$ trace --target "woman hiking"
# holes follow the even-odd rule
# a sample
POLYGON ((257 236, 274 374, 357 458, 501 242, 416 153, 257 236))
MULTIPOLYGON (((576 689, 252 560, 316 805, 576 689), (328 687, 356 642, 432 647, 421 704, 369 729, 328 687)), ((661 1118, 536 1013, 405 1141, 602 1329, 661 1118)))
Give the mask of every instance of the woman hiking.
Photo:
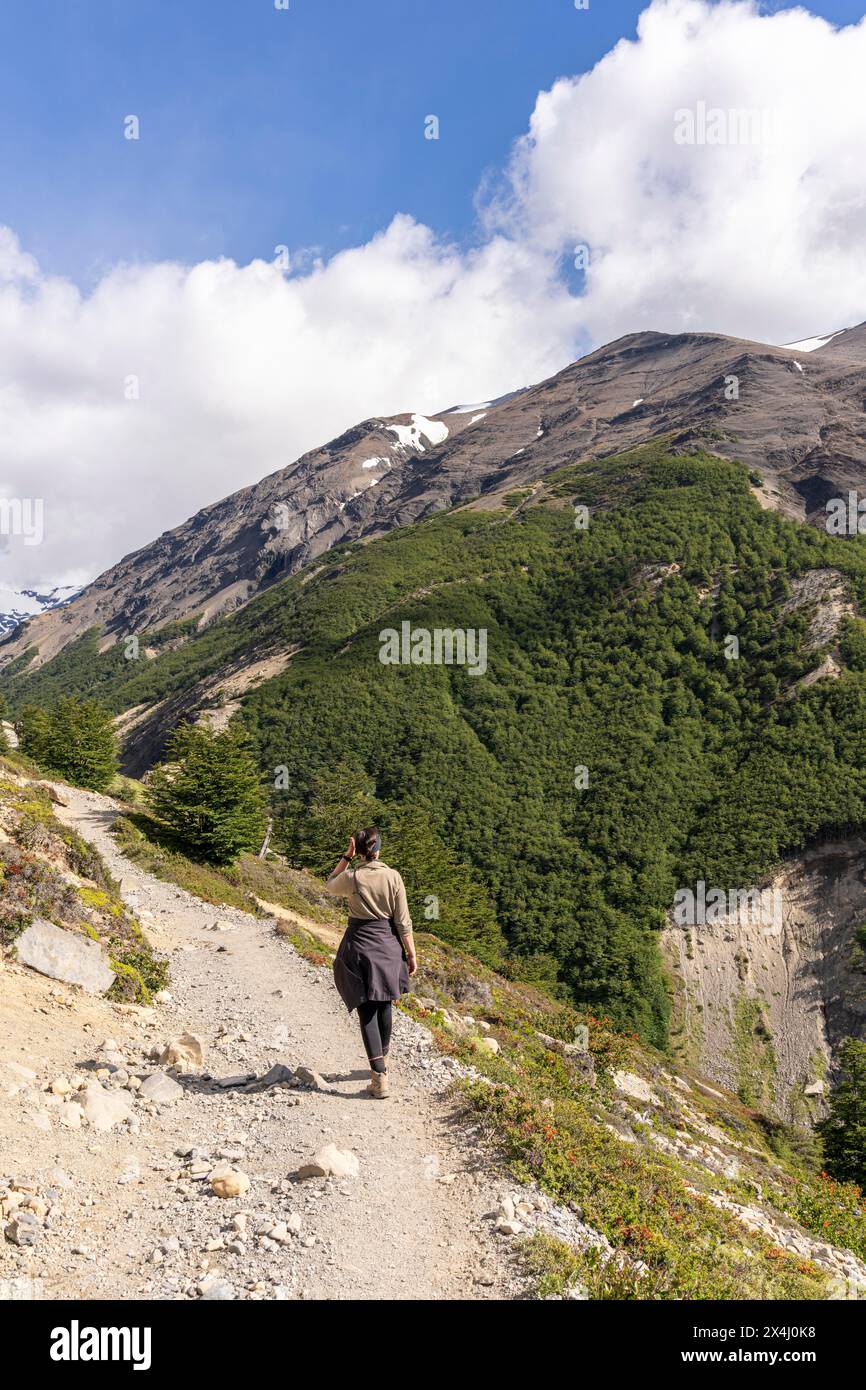
POLYGON ((349 899, 349 924, 340 944, 333 966, 335 985, 349 1011, 358 1010, 364 1046, 371 1070, 371 1081, 365 1092, 376 1100, 388 1097, 387 1063, 392 1027, 392 1002, 409 990, 409 978, 417 973, 417 959, 405 887, 400 873, 380 861, 381 837, 376 826, 368 826, 350 839, 346 854, 342 855, 325 886, 328 894, 349 899), (361 857, 358 867, 351 867, 356 855, 361 857))

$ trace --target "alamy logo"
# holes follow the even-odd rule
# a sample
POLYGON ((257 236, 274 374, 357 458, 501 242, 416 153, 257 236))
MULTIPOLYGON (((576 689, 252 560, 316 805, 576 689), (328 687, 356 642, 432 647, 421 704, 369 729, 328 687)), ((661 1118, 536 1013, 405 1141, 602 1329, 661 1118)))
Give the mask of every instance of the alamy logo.
POLYGON ((413 628, 409 621, 402 621, 400 632, 390 627, 379 632, 379 659, 382 664, 413 665, 466 665, 469 675, 484 675, 487 668, 487 629, 439 629, 413 628))
POLYGON ((675 111, 673 139, 679 145, 719 146, 728 145, 771 145, 776 142, 781 126, 780 111, 768 108, 724 108, 708 107, 704 100, 699 100, 694 108, 680 108, 675 111))
POLYGON ((23 536, 25 545, 40 545, 44 537, 44 499, 23 498, 0 498, 0 535, 11 536, 23 536))
POLYGON ((781 889, 725 889, 707 888, 705 881, 699 880, 694 889, 688 888, 680 889, 675 893, 672 913, 675 924, 682 927, 710 925, 733 919, 744 925, 760 926, 764 935, 777 936, 781 934, 783 922, 783 903, 781 889))
POLYGON ((866 498, 861 499, 856 491, 849 491, 846 497, 830 498, 825 505, 827 516, 825 528, 829 534, 854 536, 866 533, 866 498))
POLYGON ((151 1366, 151 1351, 152 1329, 148 1327, 105 1327, 81 1326, 77 1319, 72 1321, 69 1327, 55 1327, 51 1334, 50 1356, 52 1360, 66 1362, 117 1361, 132 1362, 134 1370, 148 1370, 151 1366))

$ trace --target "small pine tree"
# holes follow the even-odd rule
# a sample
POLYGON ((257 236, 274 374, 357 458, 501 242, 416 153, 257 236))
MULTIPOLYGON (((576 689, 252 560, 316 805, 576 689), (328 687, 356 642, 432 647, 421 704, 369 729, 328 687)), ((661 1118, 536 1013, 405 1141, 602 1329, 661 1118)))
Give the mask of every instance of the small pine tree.
POLYGON ((866 1189, 866 1043, 850 1037, 842 1044, 839 1055, 840 1075, 829 1101, 829 1115, 815 1126, 823 1139, 825 1168, 830 1175, 841 1182, 850 1182, 866 1189))
POLYGON ((116 774, 118 766, 117 743, 110 713, 99 702, 70 696, 62 699, 48 711, 34 706, 24 710, 19 724, 20 747, 24 753, 47 771, 54 773, 77 785, 98 791, 105 791, 116 774))
POLYGON ((202 726, 185 725, 174 731, 167 748, 167 761, 153 771, 148 788, 148 799, 156 816, 167 824, 190 855, 210 863, 230 864, 243 852, 259 849, 267 824, 267 805, 259 771, 242 730, 232 727, 218 734, 202 726))

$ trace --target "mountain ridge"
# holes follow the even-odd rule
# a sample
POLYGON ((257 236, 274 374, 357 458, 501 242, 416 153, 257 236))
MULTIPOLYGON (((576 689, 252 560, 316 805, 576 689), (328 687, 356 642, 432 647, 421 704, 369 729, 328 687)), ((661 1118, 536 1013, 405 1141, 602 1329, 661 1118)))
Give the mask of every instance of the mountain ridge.
MULTIPOLYGON (((668 1006, 653 942, 677 889, 701 878, 718 886, 747 888, 805 842, 849 835, 866 818, 860 786, 845 750, 866 716, 862 619, 866 606, 866 559, 862 537, 849 542, 759 507, 744 465, 661 441, 619 455, 568 467, 527 488, 492 493, 369 542, 350 541, 207 627, 147 636, 138 660, 127 660, 123 643, 100 651, 95 629, 44 666, 1 682, 15 707, 53 704, 60 694, 96 695, 117 715, 127 773, 141 775, 160 758, 173 727, 192 719, 219 729, 236 717, 246 729, 268 781, 280 767, 282 792, 272 796, 275 842, 295 863, 309 868, 310 845, 296 839, 323 801, 358 806, 357 817, 385 824, 421 913, 433 865, 452 855, 476 955, 485 955, 498 922, 514 955, 537 957, 575 994, 656 1041, 665 1038, 668 1006), (487 631, 489 667, 482 682, 459 666, 384 666, 379 659, 382 630, 405 622, 422 629, 487 631), (526 828, 519 862, 502 845, 501 817, 526 828), (591 795, 575 793, 573 768, 591 770, 591 795), (735 632, 743 659, 729 660, 724 647, 735 632), (575 528, 577 502, 591 517, 586 531, 575 528), (580 845, 580 872, 566 872, 574 853, 580 845)), ((452 930, 444 907, 439 930, 452 930)))
POLYGON ((256 594, 343 542, 371 539, 445 508, 513 486, 526 486, 579 459, 607 456, 674 430, 730 458, 735 456, 762 474, 762 504, 814 522, 829 497, 866 484, 866 426, 861 403, 866 390, 866 325, 832 335, 800 363, 796 347, 779 347, 711 333, 634 332, 593 351, 545 381, 475 407, 453 407, 429 417, 413 413, 367 419, 256 484, 222 498, 109 568, 59 613, 34 616, 0 645, 0 669, 26 656, 32 670, 93 626, 100 628, 104 647, 128 636, 195 616, 201 624, 244 605, 256 594), (737 399, 724 395, 734 377, 737 399))

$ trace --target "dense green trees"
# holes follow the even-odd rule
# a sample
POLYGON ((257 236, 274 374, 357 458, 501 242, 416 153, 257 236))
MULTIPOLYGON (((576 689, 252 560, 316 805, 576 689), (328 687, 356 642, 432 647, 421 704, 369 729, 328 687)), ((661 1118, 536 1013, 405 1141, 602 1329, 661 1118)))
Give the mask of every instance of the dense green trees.
POLYGON ((852 1182, 866 1190, 866 1042, 848 1037, 839 1049, 839 1078, 831 1094, 829 1115, 816 1126, 823 1140, 825 1168, 831 1176, 842 1182, 852 1182))
POLYGON ((292 798, 289 788, 285 804, 275 798, 281 843, 295 861, 323 876, 330 873, 354 832, 366 825, 376 823, 383 833, 383 859, 399 868, 404 879, 413 920, 418 928, 434 932, 450 943, 493 963, 500 957, 505 944, 488 894, 480 877, 467 862, 458 860, 422 810, 407 805, 399 809, 377 797, 373 780, 357 765, 345 760, 332 768, 321 768, 312 787, 308 806, 292 798))
POLYGON ((115 650, 88 656, 85 639, 31 676, 18 675, 6 685, 18 705, 66 677, 119 709, 168 698, 240 660, 291 647, 295 654, 284 673, 245 695, 242 718, 272 793, 276 844, 296 863, 327 871, 359 823, 381 822, 388 856, 404 873, 420 923, 488 955, 503 936, 512 957, 558 967, 560 982, 578 999, 658 1043, 665 1039, 668 999, 655 938, 676 890, 702 879, 718 888, 748 887, 778 859, 819 836, 845 835, 866 825, 866 652, 859 623, 847 624, 841 638, 843 678, 799 684, 823 659, 809 638, 809 611, 786 606, 794 578, 813 568, 838 567, 861 611, 866 611, 866 538, 839 539, 761 509, 750 494, 745 469, 712 456, 668 454, 663 443, 624 455, 573 466, 546 480, 543 502, 507 519, 502 511, 455 510, 362 546, 337 547, 315 570, 276 585, 242 610, 144 664, 124 662, 115 650), (482 678, 457 665, 385 666, 379 660, 379 632, 404 620, 423 628, 485 629, 489 668, 482 678), (572 502, 592 508, 590 527, 576 531, 572 502), (423 917, 436 897, 441 916, 423 917))
POLYGON ((117 743, 110 714, 98 701, 67 696, 48 709, 29 706, 22 711, 18 729, 21 750, 47 772, 52 772, 75 784, 102 792, 109 786, 117 771, 117 743))
POLYGON ((154 814, 171 829, 184 849, 195 858, 219 864, 231 863, 243 850, 257 850, 262 842, 267 822, 267 805, 258 766, 240 729, 233 728, 217 734, 202 726, 185 725, 176 730, 169 743, 166 762, 153 771, 147 790, 154 814))
POLYGON ((505 942, 481 874, 451 850, 424 810, 405 805, 399 812, 380 816, 387 837, 384 857, 399 868, 404 879, 413 920, 418 929, 432 932, 457 947, 495 964, 505 948, 505 942))
POLYGON ((350 837, 360 828, 378 822, 383 807, 375 795, 374 783, 359 766, 343 760, 330 767, 323 767, 310 788, 308 802, 293 796, 291 786, 275 792, 274 802, 279 818, 281 841, 297 861, 323 877, 328 875, 346 848, 350 837))

